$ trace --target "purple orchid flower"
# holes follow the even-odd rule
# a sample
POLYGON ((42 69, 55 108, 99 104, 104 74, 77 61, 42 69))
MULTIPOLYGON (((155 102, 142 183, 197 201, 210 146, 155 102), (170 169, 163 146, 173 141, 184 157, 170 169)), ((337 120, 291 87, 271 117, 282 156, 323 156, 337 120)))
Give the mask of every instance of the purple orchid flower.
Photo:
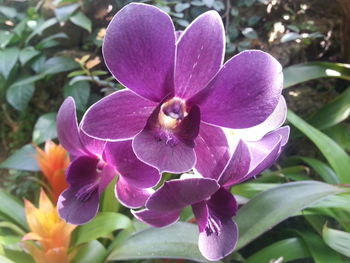
MULTIPOLYGON (((218 260, 230 254, 234 249, 238 240, 238 229, 232 218, 237 212, 237 203, 234 197, 228 190, 232 185, 237 184, 259 174, 274 163, 279 156, 289 137, 289 126, 280 128, 286 117, 286 104, 282 97, 270 117, 258 126, 246 130, 245 135, 249 140, 238 137, 238 141, 235 145, 234 151, 230 158, 229 149, 221 144, 208 145, 203 138, 198 139, 198 144, 204 144, 206 151, 201 153, 206 163, 196 164, 196 170, 201 173, 202 178, 184 178, 168 181, 149 198, 146 203, 146 209, 132 212, 139 220, 156 227, 166 226, 177 221, 182 208, 191 205, 199 227, 199 248, 204 257, 210 260, 218 260), (201 170, 204 166, 206 170, 201 170)), ((223 142, 226 136, 221 132, 222 140, 223 142)), ((237 132, 236 136, 243 131, 237 132)))
POLYGON ((117 80, 129 89, 116 92, 104 98, 91 107, 84 116, 81 128, 90 136, 111 141, 131 139, 134 152, 139 159, 163 172, 181 173, 192 169, 197 161, 206 158, 200 154, 207 150, 202 145, 226 145, 226 140, 220 128, 215 126, 237 129, 249 128, 265 121, 275 108, 280 98, 283 78, 281 65, 271 56, 264 52, 255 50, 243 52, 233 57, 223 65, 225 39, 222 21, 218 13, 214 11, 207 12, 195 19, 182 33, 176 32, 169 16, 158 8, 146 4, 132 3, 120 10, 108 27, 103 46, 103 54, 107 66, 117 80), (197 143, 203 139, 207 140, 205 144, 197 143))
POLYGON ((153 190, 149 189, 158 183, 160 176, 157 170, 139 161, 132 150, 131 141, 116 142, 114 143, 93 139, 82 133, 78 126, 77 121, 75 103, 73 99, 70 97, 65 100, 60 109, 57 116, 57 131, 59 140, 62 145, 71 155, 72 161, 67 171, 67 181, 70 185, 60 196, 58 202, 58 207, 59 215, 68 222, 74 224, 84 224, 93 218, 97 213, 99 206, 99 199, 104 190, 114 177, 119 173, 119 179, 116 186, 116 194, 118 198, 124 205, 134 208, 143 206, 153 190))

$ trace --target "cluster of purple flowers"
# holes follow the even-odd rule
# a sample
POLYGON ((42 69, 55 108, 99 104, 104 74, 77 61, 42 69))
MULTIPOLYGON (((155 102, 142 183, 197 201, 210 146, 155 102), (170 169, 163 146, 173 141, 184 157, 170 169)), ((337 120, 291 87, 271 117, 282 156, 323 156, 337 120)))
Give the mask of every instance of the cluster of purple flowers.
POLYGON ((182 208, 191 206, 199 228, 199 249, 208 260, 218 260, 232 252, 237 242, 238 232, 237 226, 232 219, 237 210, 237 202, 229 190, 231 186, 257 175, 276 161, 288 139, 289 127, 281 127, 286 117, 286 104, 281 94, 283 77, 281 65, 271 56, 264 52, 255 50, 242 52, 223 64, 225 39, 222 21, 218 13, 211 11, 204 13, 196 19, 182 32, 176 32, 169 16, 158 8, 143 4, 129 4, 117 13, 108 27, 103 46, 103 53, 106 64, 113 76, 127 88, 107 96, 90 107, 78 126, 74 100, 68 97, 59 110, 57 120, 59 140, 73 158, 67 173, 68 189, 61 194, 58 203, 59 215, 71 224, 83 224, 92 219, 98 211, 99 197, 113 178, 117 175, 116 196, 122 204, 132 209, 136 218, 152 226, 163 227, 178 221, 182 208), (162 172, 178 174, 185 173, 180 178, 167 181, 158 187, 162 172))

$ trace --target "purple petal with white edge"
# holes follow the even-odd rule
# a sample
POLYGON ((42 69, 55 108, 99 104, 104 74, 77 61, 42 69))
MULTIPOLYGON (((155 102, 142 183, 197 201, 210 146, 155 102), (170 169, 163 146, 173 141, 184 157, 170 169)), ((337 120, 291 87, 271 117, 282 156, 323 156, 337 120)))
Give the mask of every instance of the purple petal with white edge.
POLYGON ((201 201, 206 199, 219 189, 219 186, 215 180, 207 178, 189 178, 187 179, 177 179, 168 181, 151 196, 146 203, 146 207, 151 210, 155 210, 165 212, 179 210, 187 206, 201 201))
POLYGON ((177 46, 175 73, 175 95, 184 99, 189 98, 205 87, 208 82, 212 79, 219 70, 222 65, 224 55, 225 37, 222 20, 218 13, 214 11, 208 11, 195 19, 186 29, 182 34, 178 41, 177 46))
POLYGON ((183 32, 184 31, 178 30, 180 31, 176 31, 175 34, 176 41, 179 39, 183 32))
POLYGON ((100 140, 89 136, 82 131, 80 129, 79 133, 80 139, 82 143, 87 150, 89 152, 97 156, 102 156, 106 143, 106 141, 104 140, 100 140))
POLYGON ((241 182, 259 174, 263 171, 268 168, 276 161, 279 156, 281 152, 282 144, 282 140, 285 141, 288 139, 289 132, 289 128, 282 127, 282 128, 270 133, 263 137, 260 141, 256 142, 247 142, 248 147, 252 157, 252 161, 249 173, 243 178, 239 181, 241 182), (285 134, 286 138, 284 136, 283 140, 281 134, 285 134))
POLYGON ((132 146, 137 157, 143 162, 156 168, 161 172, 181 173, 192 169, 195 164, 196 160, 194 149, 194 139, 198 136, 200 121, 200 113, 198 107, 194 106, 189 113, 174 130, 169 130, 162 127, 159 123, 158 117, 160 109, 159 105, 152 114, 144 130, 141 132, 134 138, 132 146))
POLYGON ((149 197, 155 191, 151 188, 137 188, 125 181, 122 176, 120 176, 116 185, 116 187, 115 191, 117 199, 125 206, 131 208, 138 208, 144 206, 146 202, 149 197))
POLYGON ((135 3, 126 6, 116 14, 108 26, 103 45, 103 56, 107 66, 117 80, 124 85, 138 94, 153 101, 160 102, 167 95, 173 91, 173 80, 175 49, 175 33, 173 24, 170 17, 164 12, 154 6, 135 3))
POLYGON ((203 201, 192 205, 193 212, 197 220, 200 232, 199 239, 199 248, 204 257, 210 260, 218 260, 226 256, 232 252, 237 242, 238 236, 238 229, 236 225, 231 219, 235 214, 237 210, 237 204, 232 194, 223 188, 221 188, 207 201, 203 201))
POLYGON ((227 186, 228 185, 232 185, 242 180, 246 176, 249 171, 251 163, 251 154, 249 150, 248 145, 242 140, 240 140, 231 157, 219 178, 219 184, 227 186))
POLYGON ((140 221, 152 226, 157 227, 163 227, 171 224, 176 222, 178 220, 180 216, 180 210, 168 212, 161 212, 152 210, 144 209, 145 210, 135 211, 132 210, 133 215, 140 221))
POLYGON ((113 166, 104 164, 104 166, 102 169, 102 171, 100 177, 99 186, 98 190, 100 195, 102 194, 105 189, 108 185, 113 179, 117 174, 117 172, 113 166))
POLYGON ((140 97, 129 90, 122 90, 105 97, 90 107, 85 114, 81 123, 82 130, 89 135, 96 138, 114 140, 120 140, 132 138, 143 129, 147 122, 147 120, 153 111, 157 104, 140 97))
POLYGON ((260 124, 250 128, 244 129, 238 129, 234 130, 234 133, 239 135, 241 138, 247 141, 256 141, 260 140, 263 136, 272 131, 280 127, 285 122, 287 114, 287 106, 285 100, 282 95, 281 97, 280 95, 280 99, 275 109, 271 115, 263 122, 260 124))
POLYGON ((67 97, 59 109, 57 116, 57 133, 60 144, 68 151, 71 155, 78 156, 86 154, 86 150, 80 140, 79 130, 77 122, 76 112, 76 108, 74 100, 72 97, 67 97))
POLYGON ((203 177, 217 179, 222 172, 228 161, 230 157, 227 139, 222 129, 201 122, 199 134, 195 141, 196 144, 195 149, 197 160, 195 168, 203 177))
POLYGON ((132 146, 131 140, 127 141, 113 142, 108 142, 105 150, 104 157, 108 163, 116 168, 123 178, 127 182, 134 187, 141 188, 147 188, 155 186, 160 180, 160 175, 158 171, 154 168, 142 162, 138 159, 133 151, 132 146))
POLYGON ((189 103, 193 103, 200 106, 202 117, 202 121, 223 127, 238 129, 248 128, 259 124, 266 120, 276 107, 278 103, 281 93, 283 81, 282 68, 279 62, 270 55, 261 51, 253 50, 242 52, 232 58, 225 64, 206 88, 190 99, 189 103))
POLYGON ((99 196, 98 191, 94 191, 87 200, 82 201, 81 199, 77 198, 77 194, 80 190, 80 188, 70 187, 62 193, 59 198, 57 206, 60 217, 64 219, 67 223, 78 225, 86 223, 95 217, 98 211, 99 205, 99 196))
POLYGON ((290 128, 289 126, 286 126, 282 127, 274 131, 276 132, 282 136, 281 141, 281 146, 284 147, 288 141, 290 132, 290 128))

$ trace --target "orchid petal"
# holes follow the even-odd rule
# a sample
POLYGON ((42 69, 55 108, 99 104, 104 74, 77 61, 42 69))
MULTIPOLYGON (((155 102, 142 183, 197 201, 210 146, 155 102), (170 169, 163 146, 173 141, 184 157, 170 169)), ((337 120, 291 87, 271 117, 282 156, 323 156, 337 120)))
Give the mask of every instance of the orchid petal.
POLYGON ((146 124, 149 117, 157 104, 142 98, 127 90, 121 90, 103 98, 88 109, 83 118, 81 125, 82 130, 89 135, 100 139, 119 140, 128 139, 133 137, 143 129, 146 124))
POLYGON ((130 139, 129 141, 113 142, 108 142, 105 151, 104 155, 107 162, 115 167, 121 175, 125 181, 137 188, 147 188, 155 186, 160 180, 160 175, 158 171, 154 168, 140 161, 136 156, 132 149, 132 143, 130 139))
POLYGON ((262 123, 250 128, 244 129, 238 129, 234 130, 234 133, 238 135, 243 139, 247 141, 256 141, 260 140, 263 136, 272 131, 280 127, 285 122, 287 114, 287 106, 285 100, 281 95, 278 103, 275 109, 269 117, 263 122, 262 123))
POLYGON ((160 102, 167 95, 173 91, 173 78, 175 51, 175 33, 173 24, 168 14, 153 6, 136 3, 132 3, 120 10, 110 23, 107 30, 103 45, 103 56, 108 68, 119 82, 141 96, 149 99, 153 101, 160 102))
POLYGON ((154 191, 152 188, 139 188, 135 187, 131 184, 129 184, 121 175, 116 185, 116 189, 115 191, 117 199, 125 206, 131 208, 136 208, 144 206, 146 202, 149 197, 154 191))
POLYGON ((229 152, 228 143, 225 135, 222 129, 206 124, 202 122, 200 128, 199 134, 195 141, 196 144, 195 149, 197 160, 195 167, 198 172, 204 177, 210 178, 217 179, 222 172, 228 161, 230 157, 229 152))
POLYGON ((179 210, 187 206, 198 202, 206 199, 219 189, 219 186, 215 180, 207 178, 190 178, 188 179, 177 179, 168 181, 151 196, 146 203, 146 207, 151 210, 155 210, 159 211, 168 212, 172 211, 179 210))
POLYGON ((136 211, 132 211, 133 215, 140 221, 152 226, 157 227, 163 227, 171 224, 176 222, 179 219, 180 215, 180 211, 161 212, 152 210, 144 209, 145 210, 136 211))
POLYGON ((222 64, 224 55, 225 37, 222 20, 218 13, 214 11, 208 11, 195 19, 186 29, 182 34, 178 41, 177 46, 175 73, 175 95, 184 99, 189 98, 200 90, 203 89, 219 70, 222 64))
POLYGON ((78 156, 86 154, 86 150, 80 140, 79 130, 77 122, 76 109, 75 103, 73 97, 68 97, 62 104, 58 112, 57 117, 57 135, 61 145, 71 154, 75 156, 78 156))
POLYGON ((158 114, 161 106, 158 106, 149 119, 147 124, 143 131, 136 136, 133 141, 133 149, 137 157, 143 162, 156 168, 161 172, 182 173, 192 169, 195 164, 196 159, 194 149, 194 139, 198 136, 200 121, 200 113, 198 107, 194 106, 189 113, 174 130, 168 130, 159 126, 158 114))
POLYGON ((228 185, 232 185, 237 183, 243 179, 249 171, 250 166, 252 157, 248 146, 244 141, 240 140, 233 154, 219 178, 219 184, 227 186, 228 185))
POLYGON ((245 51, 235 56, 226 63, 206 88, 190 99, 190 103, 196 104, 200 106, 203 121, 212 124, 224 127, 236 129, 248 128, 259 124, 266 120, 276 107, 280 97, 282 88, 283 81, 282 68, 278 61, 265 52, 253 50, 254 51, 245 51))
POLYGON ((70 187, 62 193, 59 198, 57 206, 60 217, 64 219, 67 223, 78 225, 86 223, 95 217, 98 211, 99 207, 99 196, 97 191, 93 192, 88 200, 84 201, 79 200, 76 196, 80 189, 76 187, 70 187))

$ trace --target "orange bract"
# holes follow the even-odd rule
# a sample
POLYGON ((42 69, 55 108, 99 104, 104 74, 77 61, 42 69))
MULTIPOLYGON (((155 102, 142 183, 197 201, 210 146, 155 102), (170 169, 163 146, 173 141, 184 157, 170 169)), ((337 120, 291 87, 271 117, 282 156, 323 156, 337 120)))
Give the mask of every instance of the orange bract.
POLYGON ((59 217, 57 209, 48 198, 44 191, 40 192, 39 208, 36 208, 32 203, 25 199, 25 211, 29 227, 31 231, 23 237, 23 241, 32 240, 37 241, 37 245, 31 242, 24 242, 24 245, 29 252, 33 257, 37 263, 47 262, 58 263, 68 263, 70 260, 70 256, 68 255, 68 251, 71 233, 76 226, 67 223, 59 217))
POLYGON ((65 171, 69 164, 69 158, 67 153, 65 149, 60 145, 56 145, 53 141, 48 141, 45 143, 45 147, 44 151, 37 147, 37 154, 36 158, 38 162, 40 168, 42 172, 48 181, 51 187, 53 201, 56 203, 60 194, 68 187, 65 177, 65 171))

